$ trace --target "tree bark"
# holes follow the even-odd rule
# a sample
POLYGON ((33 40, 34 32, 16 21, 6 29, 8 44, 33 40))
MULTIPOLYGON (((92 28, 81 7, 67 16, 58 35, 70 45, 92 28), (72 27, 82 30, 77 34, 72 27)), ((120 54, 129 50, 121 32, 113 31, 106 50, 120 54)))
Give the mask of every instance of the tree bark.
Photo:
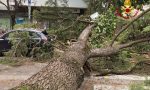
POLYGON ((87 59, 88 53, 88 48, 84 47, 83 46, 81 42, 77 42, 70 46, 70 47, 61 57, 53 59, 48 65, 39 72, 24 82, 19 85, 19 86, 12 89, 10 90, 22 90, 22 88, 27 88, 27 90, 77 90, 81 84, 83 80, 84 74, 84 72, 83 67, 87 59))

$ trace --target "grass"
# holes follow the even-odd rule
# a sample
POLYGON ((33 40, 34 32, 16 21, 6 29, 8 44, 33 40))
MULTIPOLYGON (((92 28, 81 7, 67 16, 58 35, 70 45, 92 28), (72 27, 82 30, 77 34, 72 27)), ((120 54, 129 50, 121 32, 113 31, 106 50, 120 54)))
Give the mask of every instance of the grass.
POLYGON ((143 83, 141 84, 133 84, 130 86, 130 90, 146 90, 144 88, 144 84, 143 83))
POLYGON ((9 29, 10 25, 9 18, 0 18, 0 27, 7 29, 9 29))
POLYGON ((8 65, 13 66, 19 66, 23 65, 27 60, 28 62, 28 58, 21 58, 7 57, 1 57, 0 62, 0 64, 8 65))
POLYGON ((130 90, 150 90, 150 80, 146 79, 146 80, 140 83, 135 83, 130 85, 130 90))

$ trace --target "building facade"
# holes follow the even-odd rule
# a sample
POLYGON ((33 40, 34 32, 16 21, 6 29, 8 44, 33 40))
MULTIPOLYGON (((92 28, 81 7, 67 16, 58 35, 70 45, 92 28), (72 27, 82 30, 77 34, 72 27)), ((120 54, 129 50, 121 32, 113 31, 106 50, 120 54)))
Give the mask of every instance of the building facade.
MULTIPOLYGON (((66 0, 68 1, 64 3, 63 0, 57 0, 57 6, 61 8, 64 7, 64 6, 69 8, 72 12, 72 13, 80 15, 84 13, 84 12, 87 8, 87 4, 82 0, 66 0)), ((30 0, 23 0, 20 4, 19 2, 19 6, 16 11, 14 7, 15 5, 14 0, 10 0, 9 5, 10 3, 11 12, 15 11, 16 12, 15 17, 16 15, 16 22, 17 24, 19 20, 24 20, 24 21, 28 20, 29 12, 28 13, 29 9, 28 7, 29 5, 28 1, 30 1, 30 0)), ((4 5, 0 4, 0 28, 3 27, 7 28, 11 27, 8 25, 10 25, 9 14, 6 7, 4 5)), ((31 0, 31 4, 30 2, 31 10, 31 17, 32 15, 33 10, 38 9, 42 8, 40 7, 46 7, 47 5, 47 1, 49 0, 31 0)), ((7 4, 6 0, 0 0, 4 3, 7 4)), ((54 6, 49 6, 52 7, 54 6)))

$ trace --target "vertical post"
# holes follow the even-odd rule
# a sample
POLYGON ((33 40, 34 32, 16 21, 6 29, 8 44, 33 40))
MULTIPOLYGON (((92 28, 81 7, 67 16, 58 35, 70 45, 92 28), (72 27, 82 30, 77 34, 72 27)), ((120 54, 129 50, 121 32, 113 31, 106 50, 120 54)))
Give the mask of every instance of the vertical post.
POLYGON ((31 0, 28 0, 28 17, 30 23, 31 20, 31 0))

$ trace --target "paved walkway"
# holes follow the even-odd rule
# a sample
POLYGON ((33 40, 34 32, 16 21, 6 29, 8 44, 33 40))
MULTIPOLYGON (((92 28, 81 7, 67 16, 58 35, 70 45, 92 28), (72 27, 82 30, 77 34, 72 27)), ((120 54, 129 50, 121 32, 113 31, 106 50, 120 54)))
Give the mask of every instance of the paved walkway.
POLYGON ((111 76, 95 77, 86 77, 80 89, 78 90, 129 90, 129 86, 134 83, 140 83, 147 79, 150 79, 150 78, 149 76, 145 76, 129 75, 111 75, 111 76))
POLYGON ((41 68, 47 65, 46 63, 35 63, 31 62, 30 64, 26 64, 18 67, 13 67, 5 65, 1 65, 0 63, 0 90, 8 90, 8 89, 16 86, 21 82, 25 80, 34 74, 41 70, 41 68))
MULTIPOLYGON (((147 78, 143 76, 129 75, 111 75, 113 76, 96 77, 86 77, 83 83, 81 88, 78 90, 129 90, 128 86, 132 83, 137 82, 141 82, 147 78)), ((40 70, 42 70, 40 69, 48 64, 44 63, 34 63, 33 62, 17 67, 13 67, 5 65, 1 65, 0 63, 0 90, 8 90, 8 89, 16 86, 21 82, 25 80, 40 70)), ((148 77, 149 78, 150 80, 150 77, 148 77)))

